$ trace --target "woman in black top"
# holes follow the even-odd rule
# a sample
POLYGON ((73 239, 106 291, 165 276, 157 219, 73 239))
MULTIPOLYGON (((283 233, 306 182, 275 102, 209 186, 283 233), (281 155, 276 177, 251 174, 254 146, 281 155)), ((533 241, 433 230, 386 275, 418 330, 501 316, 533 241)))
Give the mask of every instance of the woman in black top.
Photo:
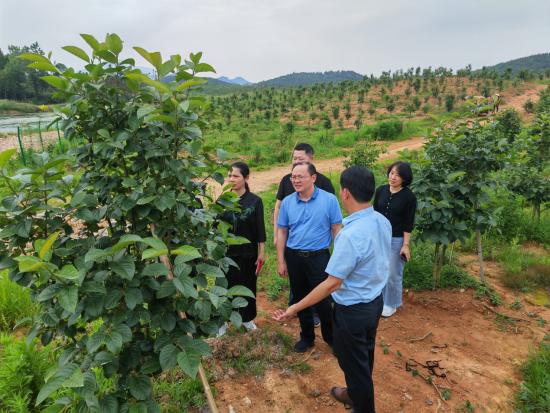
MULTIPOLYGON (((228 288, 238 285, 248 287, 256 297, 256 285, 257 281, 256 270, 257 264, 266 262, 265 249, 266 233, 265 229, 263 204, 261 198, 250 192, 248 184, 250 169, 244 162, 237 162, 232 165, 232 170, 228 175, 228 182, 234 184, 231 190, 238 195, 241 212, 226 211, 223 216, 223 220, 231 224, 233 228, 229 232, 247 239, 251 242, 247 244, 229 246, 226 255, 235 261, 239 268, 231 266, 226 275, 228 282, 228 288)), ((243 324, 247 330, 255 330, 256 326, 253 321, 256 316, 256 299, 246 297, 248 305, 239 309, 243 324)), ((220 329, 218 336, 225 334, 228 326, 226 322, 220 329)))
POLYGON ((413 228, 417 202, 414 194, 408 187, 414 178, 409 163, 398 161, 391 165, 388 170, 388 178, 389 184, 379 187, 376 191, 373 205, 374 209, 386 217, 392 225, 392 239, 388 281, 383 291, 384 305, 382 316, 389 317, 395 313, 397 308, 402 306, 402 285, 404 265, 410 258, 409 243, 413 228))

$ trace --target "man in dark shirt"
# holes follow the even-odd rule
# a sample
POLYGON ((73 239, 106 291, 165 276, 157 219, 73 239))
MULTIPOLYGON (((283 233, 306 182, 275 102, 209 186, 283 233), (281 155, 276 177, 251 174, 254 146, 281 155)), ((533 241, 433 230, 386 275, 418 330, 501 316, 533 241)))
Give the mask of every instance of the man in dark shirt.
MULTIPOLYGON (((291 179, 291 173, 283 177, 280 183, 277 194, 277 199, 274 211, 274 218, 273 222, 274 228, 274 243, 276 249, 277 247, 277 224, 282 200, 295 192, 291 179)), ((292 163, 293 166, 300 162, 314 163, 314 150, 312 146, 306 143, 299 143, 294 149, 292 163)), ((332 194, 335 195, 335 190, 329 178, 328 178, 317 171, 317 177, 315 183, 316 187, 332 194)), ((320 320, 315 307, 312 307, 315 327, 320 326, 320 320)), ((290 290, 289 301, 289 306, 293 304, 293 295, 292 290, 290 290)))

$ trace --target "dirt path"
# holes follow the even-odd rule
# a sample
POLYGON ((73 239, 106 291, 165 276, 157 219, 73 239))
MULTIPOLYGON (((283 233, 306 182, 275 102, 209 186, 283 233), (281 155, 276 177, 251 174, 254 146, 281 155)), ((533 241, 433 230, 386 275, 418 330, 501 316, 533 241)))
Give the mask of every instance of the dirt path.
MULTIPOLYGON (((21 137, 22 143, 24 148, 28 149, 32 147, 35 151, 42 151, 42 148, 39 135, 37 133, 30 135, 25 135, 21 137)), ((11 135, 7 137, 0 139, 0 153, 6 150, 16 148, 17 148, 20 153, 19 144, 17 135, 11 135)), ((58 138, 57 131, 50 131, 48 132, 41 132, 42 137, 42 141, 45 147, 52 142, 57 142, 58 138)), ((61 137, 64 134, 60 131, 61 137)))
MULTIPOLYGON (((290 172, 290 165, 286 166, 277 166, 265 171, 252 172, 250 176, 250 186, 252 191, 257 193, 267 190, 274 184, 278 185, 283 176, 290 172)), ((407 148, 410 150, 416 150, 421 148, 424 142, 424 137, 418 137, 409 140, 391 143, 388 148, 388 153, 381 155, 380 160, 391 158, 396 156, 398 151, 402 151, 407 148)), ((318 171, 324 174, 328 174, 332 172, 339 172, 344 169, 342 163, 344 157, 322 160, 316 160, 315 165, 318 171)), ((209 183, 214 189, 216 196, 220 193, 222 187, 213 181, 209 183)))
POLYGON ((505 100, 506 104, 501 106, 500 110, 511 107, 515 109, 522 113, 525 119, 526 117, 524 112, 523 105, 530 98, 533 102, 537 102, 539 99, 538 93, 543 89, 544 89, 548 86, 542 85, 528 85, 531 89, 527 90, 523 93, 519 95, 515 96, 502 96, 505 100))
MULTIPOLYGON (((467 400, 481 412, 510 411, 514 395, 519 388, 521 377, 518 367, 528 354, 530 348, 548 333, 549 328, 537 326, 537 318, 530 317, 527 313, 534 313, 550 322, 550 308, 532 304, 530 295, 514 295, 514 291, 502 286, 497 278, 502 269, 495 263, 486 261, 487 280, 494 285, 504 303, 494 310, 525 320, 514 323, 497 322, 495 314, 485 306, 491 303, 473 298, 473 290, 424 292, 418 293, 404 290, 404 304, 395 315, 388 319, 383 318, 378 329, 373 379, 375 385, 377 413, 421 413, 458 412, 467 400), (447 377, 432 376, 433 386, 419 376, 413 377, 405 364, 410 360, 421 375, 429 377, 428 369, 421 367, 429 361, 438 361, 442 368, 434 370, 440 375, 445 373, 447 377), (516 310, 507 307, 517 298, 521 300, 523 308, 516 310), (439 396, 447 389, 451 398, 446 402, 439 396)), ((248 377, 221 377, 215 384, 218 391, 217 401, 221 412, 228 413, 230 404, 236 412, 345 412, 344 407, 330 396, 332 386, 345 386, 344 376, 336 360, 316 329, 317 337, 315 348, 308 362, 312 369, 304 375, 294 374, 286 369, 267 366, 264 376, 248 377)), ((259 328, 281 328, 297 341, 299 337, 299 324, 297 319, 282 326, 271 319, 271 313, 285 303, 268 301, 264 292, 258 295, 259 317, 255 320, 259 328)), ((463 256, 463 267, 473 275, 477 274, 476 256, 463 256)), ((292 354, 292 363, 298 362, 308 356, 292 354)))

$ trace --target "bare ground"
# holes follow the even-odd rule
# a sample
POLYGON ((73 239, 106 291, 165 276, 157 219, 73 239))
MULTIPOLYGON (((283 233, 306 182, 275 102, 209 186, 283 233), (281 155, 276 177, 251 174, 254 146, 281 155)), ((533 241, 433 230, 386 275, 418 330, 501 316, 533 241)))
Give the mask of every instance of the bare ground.
MULTIPOLYGON (((550 328, 537 326, 537 319, 527 315, 533 313, 550 322, 550 302, 546 294, 545 306, 530 304, 530 295, 515 295, 513 291, 503 286, 497 278, 501 270, 497 263, 486 262, 488 281, 493 284, 503 300, 503 306, 491 307, 490 303, 473 297, 473 290, 459 291, 442 290, 433 292, 404 292, 404 305, 389 319, 382 318, 378 329, 374 375, 377 411, 381 413, 392 412, 420 412, 459 411, 459 406, 468 402, 485 412, 510 411, 514 393, 518 390, 521 377, 518 367, 536 341, 541 341, 550 328), (438 361, 442 369, 434 369, 439 374, 447 374, 445 378, 432 377, 432 385, 419 376, 429 377, 428 369, 421 367, 429 361, 438 361), (492 310, 523 320, 513 323, 496 323, 496 315, 492 310), (414 377, 405 365, 410 360, 421 375, 414 377), (508 307, 518 297, 524 306, 520 311, 508 307), (451 397, 447 402, 439 395, 446 390, 450 391, 451 397), (389 348, 388 354, 383 353, 384 348, 389 348)), ((312 368, 306 374, 294 373, 280 366, 268 366, 264 376, 249 377, 245 374, 229 376, 222 371, 216 383, 220 412, 229 412, 229 405, 237 412, 345 412, 344 407, 330 396, 332 386, 345 386, 344 376, 329 348, 323 341, 317 328, 316 347, 307 362, 312 368)), ((281 301, 273 303, 268 301, 265 293, 259 293, 258 307, 260 315, 256 320, 258 327, 281 328, 297 341, 299 337, 299 324, 297 319, 282 326, 270 318, 274 310, 285 304, 281 301)), ((473 275, 477 274, 476 256, 462 256, 463 266, 473 275)), ((296 363, 308 356, 293 354, 286 362, 290 364, 296 363)), ((217 370, 223 369, 223 363, 217 363, 217 370)))

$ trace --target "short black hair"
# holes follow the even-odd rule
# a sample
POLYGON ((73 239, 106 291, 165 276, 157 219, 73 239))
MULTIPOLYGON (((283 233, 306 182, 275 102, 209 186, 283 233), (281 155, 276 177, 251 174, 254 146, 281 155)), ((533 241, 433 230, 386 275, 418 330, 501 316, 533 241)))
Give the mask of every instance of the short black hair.
POLYGON ((409 163, 401 161, 398 161, 389 166, 387 173, 388 178, 391 171, 395 167, 397 167, 398 172, 401 179, 403 179, 402 187, 407 187, 412 183, 413 179, 413 174, 409 163))
POLYGON ((294 147, 293 151, 304 151, 305 153, 308 157, 312 157, 314 155, 314 151, 313 147, 309 144, 305 143, 299 143, 294 147))
POLYGON ((375 191, 375 178, 373 172, 363 166, 357 165, 353 165, 342 172, 340 179, 340 185, 342 189, 347 189, 355 200, 359 203, 366 203, 371 201, 375 191))
POLYGON ((303 161, 302 161, 293 165, 292 169, 293 171, 295 167, 301 165, 307 165, 308 173, 311 175, 315 175, 317 174, 315 166, 313 164, 303 161))

